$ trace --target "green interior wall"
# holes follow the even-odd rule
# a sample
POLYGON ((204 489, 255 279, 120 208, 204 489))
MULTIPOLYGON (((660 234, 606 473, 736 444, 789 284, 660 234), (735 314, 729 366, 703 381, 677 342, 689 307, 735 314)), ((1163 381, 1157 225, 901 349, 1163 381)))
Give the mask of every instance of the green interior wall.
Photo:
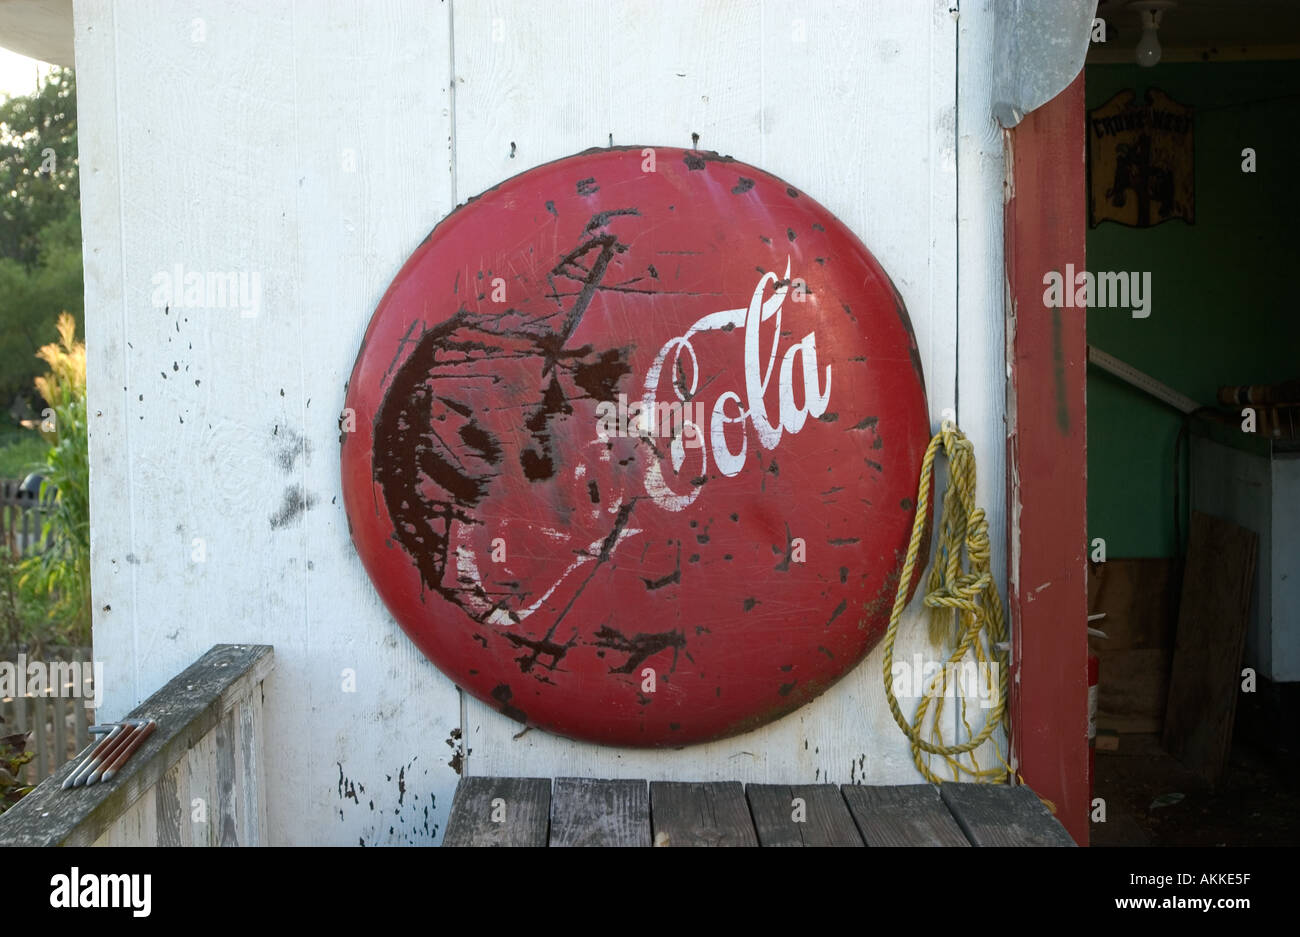
MULTIPOLYGON (((1087 341, 1204 404, 1214 404, 1219 385, 1267 383, 1300 376, 1300 314, 1289 284, 1300 275, 1296 228, 1300 220, 1300 62, 1236 62, 1160 65, 1151 69, 1125 65, 1088 66, 1085 74, 1087 107, 1096 108, 1124 89, 1155 87, 1195 110, 1195 223, 1173 220, 1148 229, 1133 229, 1108 221, 1088 231, 1086 245, 1089 271, 1151 271, 1151 315, 1135 320, 1127 309, 1089 309, 1087 341), (1257 172, 1242 173, 1242 150, 1249 146, 1257 152, 1257 172)), ((1179 413, 1091 366, 1087 378, 1089 538, 1104 537, 1108 558, 1174 556, 1174 445, 1183 420, 1179 413)))

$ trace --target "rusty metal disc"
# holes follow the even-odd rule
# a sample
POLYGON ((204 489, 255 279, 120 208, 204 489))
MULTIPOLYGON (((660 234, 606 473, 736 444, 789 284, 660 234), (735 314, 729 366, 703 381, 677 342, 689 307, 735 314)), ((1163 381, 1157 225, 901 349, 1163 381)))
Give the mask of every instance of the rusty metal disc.
POLYGON ((458 685, 512 718, 566 736, 612 745, 675 746, 724 737, 765 724, 811 700, 853 667, 879 641, 887 624, 912 523, 917 474, 930 431, 919 356, 904 304, 884 271, 858 239, 820 204, 765 171, 715 154, 633 147, 586 152, 524 172, 462 206, 440 223, 401 269, 373 315, 348 384, 342 448, 343 491, 353 542, 378 592, 411 640, 458 685))

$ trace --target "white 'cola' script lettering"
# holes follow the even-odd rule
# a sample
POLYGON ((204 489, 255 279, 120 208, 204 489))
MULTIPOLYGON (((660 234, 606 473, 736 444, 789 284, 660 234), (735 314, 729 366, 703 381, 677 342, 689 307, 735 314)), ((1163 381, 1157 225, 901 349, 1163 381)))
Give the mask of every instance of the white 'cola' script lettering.
MULTIPOLYGON (((692 453, 698 452, 702 464, 692 477, 703 477, 708 469, 708 454, 711 450, 718 472, 732 478, 742 470, 748 455, 748 432, 741 432, 738 452, 730 450, 724 430, 730 424, 751 424, 763 449, 774 450, 784 432, 799 433, 808 417, 821 417, 830 401, 832 365, 825 365, 823 386, 818 372, 816 338, 811 331, 784 352, 778 373, 779 409, 775 423, 769 417, 765 396, 775 368, 780 341, 782 309, 790 284, 790 261, 788 257, 783 279, 770 271, 760 278, 746 308, 722 310, 698 319, 684 334, 671 339, 661 348, 645 378, 643 412, 654 413, 664 371, 679 402, 691 400, 699 389, 700 366, 691 338, 702 332, 741 329, 744 343, 744 400, 734 389, 721 393, 712 405, 706 445, 691 446, 692 453), (772 344, 765 357, 760 346, 760 325, 774 318, 772 344), (795 380, 802 384, 802 407, 795 404, 795 380), (673 375, 689 376, 689 386, 683 388, 673 375), (768 284, 777 284, 771 296, 763 299, 768 284), (729 404, 737 411, 728 415, 729 404)), ((649 462, 644 480, 647 493, 661 508, 677 512, 689 506, 699 495, 702 488, 692 485, 689 493, 679 494, 667 485, 660 459, 649 462)), ((668 450, 674 474, 681 476, 689 446, 682 439, 699 439, 704 428, 691 424, 673 438, 668 450)))

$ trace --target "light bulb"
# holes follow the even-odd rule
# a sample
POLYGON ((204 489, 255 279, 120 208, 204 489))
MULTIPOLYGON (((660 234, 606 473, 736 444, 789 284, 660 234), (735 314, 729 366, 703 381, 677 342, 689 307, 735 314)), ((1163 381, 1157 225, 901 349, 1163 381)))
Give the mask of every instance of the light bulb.
POLYGON ((1154 67, 1160 60, 1162 51, 1157 34, 1157 27, 1153 24, 1144 25, 1142 35, 1136 47, 1136 61, 1139 66, 1148 67, 1154 67))

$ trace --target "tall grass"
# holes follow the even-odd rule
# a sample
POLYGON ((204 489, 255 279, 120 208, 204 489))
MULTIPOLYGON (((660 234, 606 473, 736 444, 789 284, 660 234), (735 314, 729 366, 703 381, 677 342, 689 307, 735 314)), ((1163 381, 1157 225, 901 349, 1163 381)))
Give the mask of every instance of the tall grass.
POLYGON ((54 498, 41 532, 45 550, 22 561, 19 585, 46 599, 49 620, 59 623, 63 638, 76 644, 90 641, 91 608, 89 532, 89 503, 85 352, 84 344, 75 340, 75 319, 65 312, 58 319, 59 342, 43 346, 37 354, 51 368, 45 376, 36 378, 36 387, 48 406, 42 413, 41 432, 51 444, 43 470, 42 499, 54 498))

